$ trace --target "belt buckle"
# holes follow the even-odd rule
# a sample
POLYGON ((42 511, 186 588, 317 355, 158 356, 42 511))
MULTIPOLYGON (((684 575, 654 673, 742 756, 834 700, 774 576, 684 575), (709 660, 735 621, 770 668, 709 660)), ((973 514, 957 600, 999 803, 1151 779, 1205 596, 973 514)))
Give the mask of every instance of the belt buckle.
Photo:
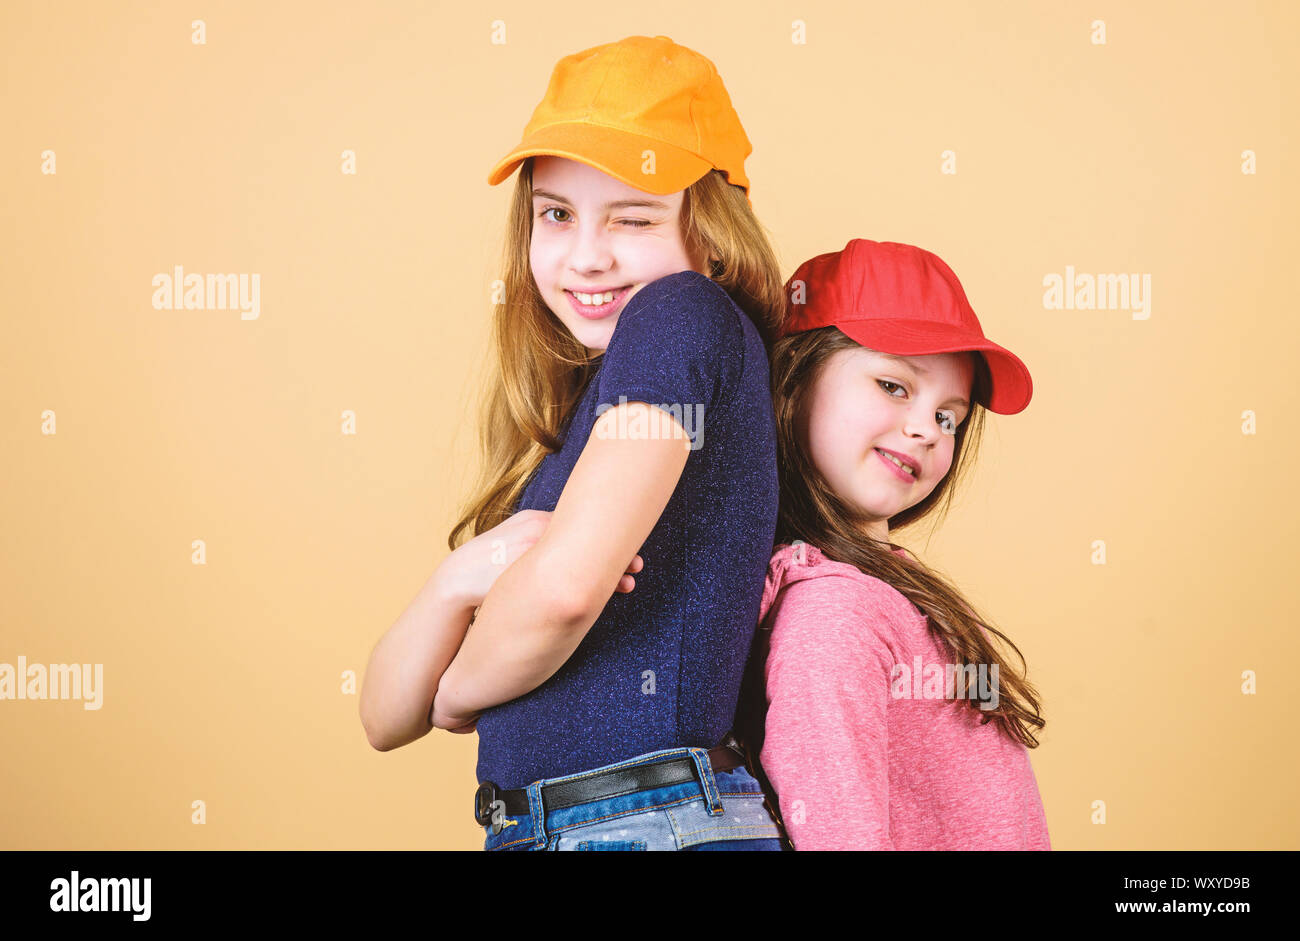
POLYGON ((485 827, 492 824, 492 815, 493 805, 497 800, 497 787, 492 781, 481 782, 476 791, 475 800, 475 821, 485 827))

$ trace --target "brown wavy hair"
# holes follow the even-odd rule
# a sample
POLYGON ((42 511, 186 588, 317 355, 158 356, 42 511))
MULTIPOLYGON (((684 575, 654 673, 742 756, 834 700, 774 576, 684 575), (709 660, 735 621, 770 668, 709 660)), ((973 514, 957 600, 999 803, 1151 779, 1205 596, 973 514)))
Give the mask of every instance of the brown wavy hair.
MULTIPOLYGON (((532 157, 520 166, 508 214, 502 265, 503 288, 493 313, 492 340, 494 368, 481 403, 479 480, 447 539, 450 550, 509 518, 531 474, 547 454, 560 449, 562 426, 597 367, 599 354, 590 353, 549 309, 537 288, 528 258, 533 224, 532 157)), ((689 256, 710 258, 710 275, 751 318, 769 352, 785 315, 784 289, 774 251, 742 188, 729 183, 723 172, 714 169, 684 190, 680 221, 689 256)))
MULTIPOLYGON (((928 625, 962 664, 998 664, 999 704, 994 709, 979 709, 976 697, 954 697, 954 707, 976 709, 984 724, 996 720, 1004 732, 1030 749, 1039 746, 1033 731, 1045 727, 1036 690, 1026 679, 1025 661, 1018 648, 974 609, 948 580, 913 557, 903 557, 891 551, 902 547, 864 535, 865 515, 839 498, 799 445, 798 425, 813 385, 827 361, 835 352, 861 346, 834 326, 789 335, 773 345, 771 370, 779 457, 780 501, 776 543, 801 541, 818 548, 827 558, 848 564, 893 586, 928 616, 928 625), (1020 668, 1012 666, 987 635, 999 637, 1020 659, 1020 668)), ((952 469, 925 499, 888 520, 891 531, 933 516, 935 525, 946 515, 963 474, 975 460, 992 382, 984 356, 969 352, 974 368, 970 413, 956 430, 952 469)), ((757 759, 762 747, 767 706, 763 676, 770 639, 770 625, 760 625, 755 637, 737 711, 736 733, 749 752, 751 769, 759 779, 775 814, 777 798, 757 759)))

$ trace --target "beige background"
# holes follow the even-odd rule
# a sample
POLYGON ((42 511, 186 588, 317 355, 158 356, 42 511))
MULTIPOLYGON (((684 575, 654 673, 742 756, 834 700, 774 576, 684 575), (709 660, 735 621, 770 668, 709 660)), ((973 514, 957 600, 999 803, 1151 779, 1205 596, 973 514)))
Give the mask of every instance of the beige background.
POLYGON ((1297 5, 1285 2, 653 3, 641 14, 602 3, 499 2, 490 12, 463 3, 7 3, 0 8, 3 343, 0 347, 0 662, 103 663, 103 709, 66 701, 0 702, 0 845, 9 848, 481 848, 470 811, 477 738, 438 732, 389 754, 370 750, 341 675, 356 670, 439 561, 475 453, 471 390, 483 371, 488 310, 509 186, 487 187, 487 169, 515 143, 559 56, 632 34, 666 34, 716 62, 750 136, 754 204, 777 246, 783 271, 854 236, 915 243, 938 253, 958 272, 988 334, 1024 358, 1036 383, 1027 412, 993 419, 979 468, 944 527, 897 535, 966 590, 1024 650, 1049 723, 1033 758, 1055 849, 1300 848, 1295 800, 1296 426, 1297 5), (261 317, 245 322, 236 310, 153 310, 151 277, 179 264, 188 272, 261 273, 261 317), (1076 271, 1151 274, 1150 320, 1115 310, 1044 310, 1042 278, 1076 271), (1257 671, 1258 694, 1242 695, 1242 671, 1257 671), (191 44, 193 18, 206 20, 206 45, 191 44), (194 539, 206 541, 207 565, 190 563, 194 539), (491 44, 492 18, 506 22, 506 44, 491 44), (345 149, 357 152, 357 175, 340 172, 345 149), (1245 149, 1256 151, 1258 174, 1240 172, 1245 149), (1107 564, 1092 564, 1093 540, 1106 540, 1107 564), (1092 43, 1093 19, 1105 19, 1107 44, 1092 43), (806 22, 806 45, 790 42, 794 19, 806 22), (40 172, 45 149, 56 152, 57 175, 40 172), (1256 412, 1257 435, 1242 434, 1243 411, 1256 412), (206 824, 191 823, 192 801, 206 802, 206 824), (357 434, 342 433, 343 411, 356 411, 357 434), (42 434, 44 411, 56 413, 57 434, 42 434), (950 148, 959 172, 939 173, 950 148))

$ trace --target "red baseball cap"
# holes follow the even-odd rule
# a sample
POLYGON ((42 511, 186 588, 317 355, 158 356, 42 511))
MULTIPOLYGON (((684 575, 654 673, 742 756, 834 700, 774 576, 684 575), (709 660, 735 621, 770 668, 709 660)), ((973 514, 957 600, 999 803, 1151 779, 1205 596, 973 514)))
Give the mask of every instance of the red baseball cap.
POLYGON ((987 339, 956 275, 938 256, 913 245, 852 238, 842 251, 819 255, 801 264, 786 284, 788 315, 779 335, 783 336, 833 325, 861 345, 877 351, 904 356, 973 351, 982 353, 993 379, 989 401, 979 403, 996 414, 1017 414, 1027 406, 1032 395, 1032 380, 1026 365, 1007 349, 987 339))

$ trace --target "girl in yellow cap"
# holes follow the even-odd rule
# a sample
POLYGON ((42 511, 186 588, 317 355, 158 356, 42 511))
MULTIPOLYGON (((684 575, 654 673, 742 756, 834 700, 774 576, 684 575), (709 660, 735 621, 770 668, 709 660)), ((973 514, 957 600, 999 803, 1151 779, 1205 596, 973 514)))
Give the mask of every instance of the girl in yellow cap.
POLYGON ((448 540, 452 551, 372 653, 360 705, 371 745, 383 751, 410 742, 437 727, 480 736, 474 811, 490 850, 781 849, 778 830, 730 732, 775 533, 778 484, 767 354, 783 315, 782 284, 773 251, 753 213, 743 163, 752 149, 715 67, 708 59, 665 38, 636 36, 564 57, 517 146, 488 175, 494 186, 517 170, 493 335, 497 367, 483 419, 483 478, 448 540))

